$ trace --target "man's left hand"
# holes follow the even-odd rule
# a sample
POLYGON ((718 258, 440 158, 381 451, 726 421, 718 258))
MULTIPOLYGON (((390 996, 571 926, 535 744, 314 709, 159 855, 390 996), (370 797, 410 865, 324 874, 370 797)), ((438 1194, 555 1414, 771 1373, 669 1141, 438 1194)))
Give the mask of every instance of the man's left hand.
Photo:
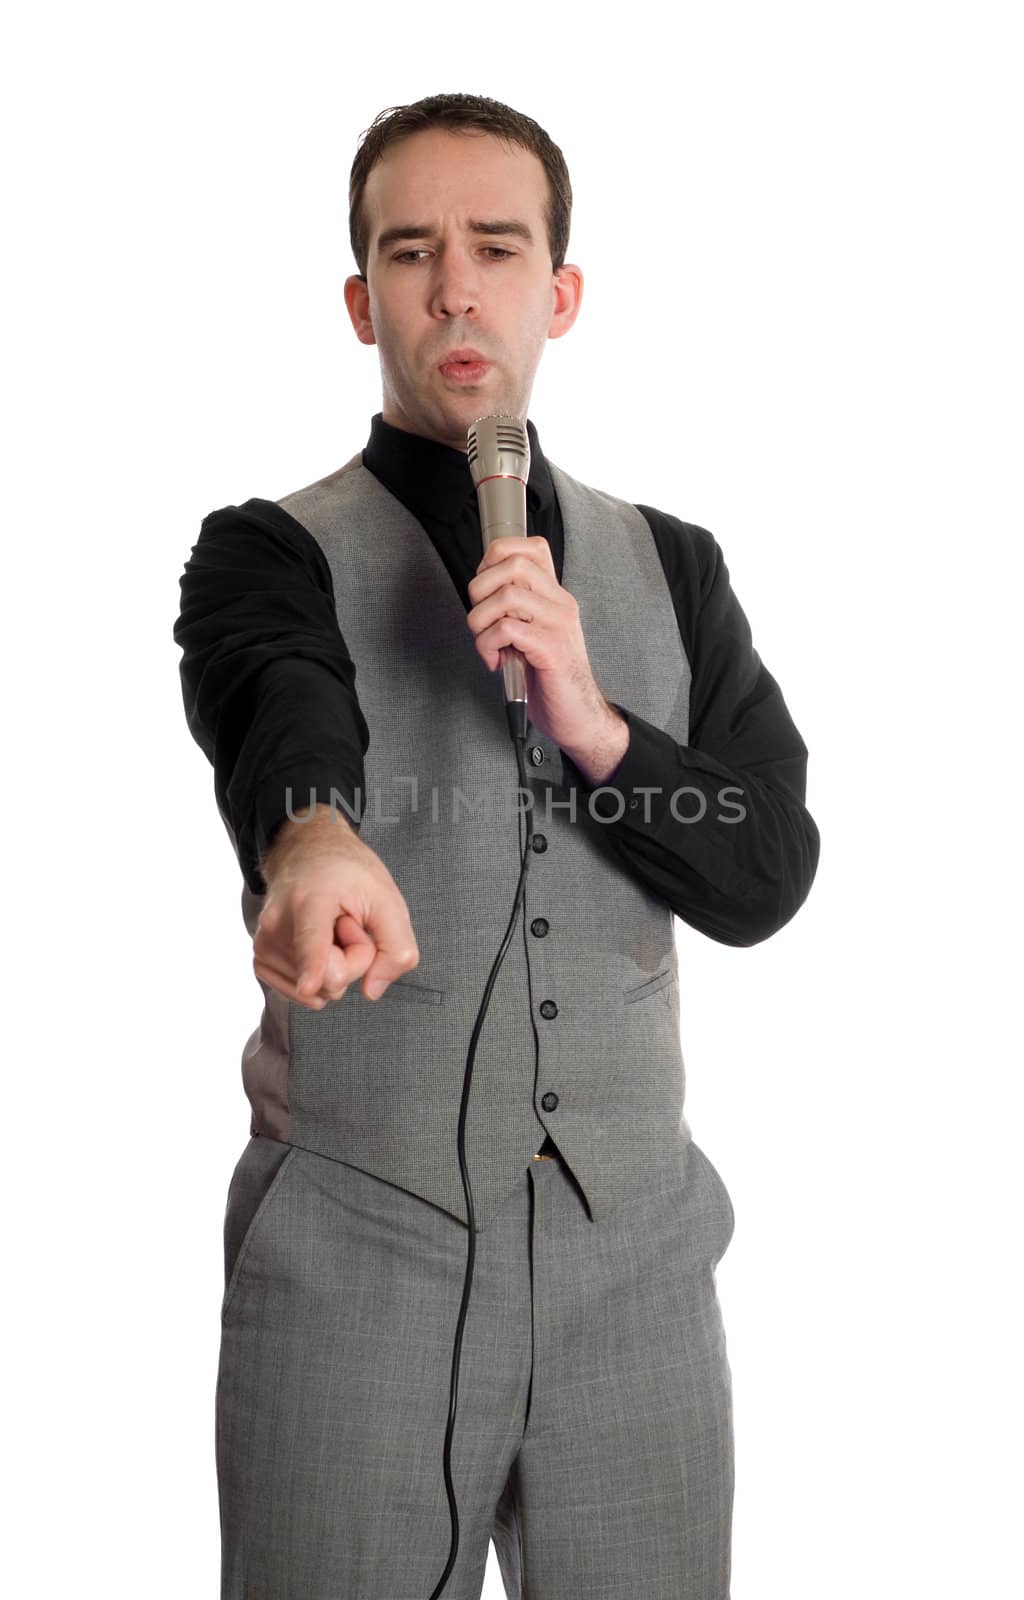
POLYGON ((492 673, 501 663, 501 648, 513 645, 525 660, 530 721, 569 755, 592 781, 599 782, 616 767, 628 744, 628 727, 620 713, 605 700, 590 667, 576 599, 558 582, 547 538, 509 536, 496 539, 487 549, 467 590, 473 607, 466 617, 478 650, 492 673))

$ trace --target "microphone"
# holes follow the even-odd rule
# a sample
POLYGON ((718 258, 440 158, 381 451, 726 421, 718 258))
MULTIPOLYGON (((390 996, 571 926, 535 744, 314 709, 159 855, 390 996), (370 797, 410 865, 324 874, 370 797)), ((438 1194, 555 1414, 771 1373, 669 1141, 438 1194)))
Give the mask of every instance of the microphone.
MULTIPOLYGON (((530 449, 526 425, 521 419, 507 414, 494 414, 477 419, 468 429, 467 456, 477 495, 484 550, 498 537, 527 536, 526 517, 526 487, 529 475, 530 449)), ((501 651, 507 717, 512 738, 525 741, 528 718, 525 661, 520 651, 507 645, 501 651)))

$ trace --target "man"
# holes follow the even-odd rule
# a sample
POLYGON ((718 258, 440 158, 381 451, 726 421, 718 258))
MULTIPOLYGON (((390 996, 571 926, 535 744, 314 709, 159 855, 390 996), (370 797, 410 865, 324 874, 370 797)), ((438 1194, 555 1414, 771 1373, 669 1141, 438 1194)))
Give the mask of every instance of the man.
POLYGON ((804 803, 806 749, 752 643, 717 544, 707 531, 587 487, 545 458, 531 421, 527 539, 498 539, 484 555, 465 439, 474 420, 498 412, 525 419, 545 341, 569 332, 581 307, 582 271, 565 261, 572 190, 560 151, 531 119, 479 96, 438 96, 380 114, 352 166, 350 228, 358 268, 344 290, 356 337, 378 348, 384 398, 364 451, 304 491, 210 513, 186 569, 176 632, 190 729, 215 766, 218 803, 244 872, 243 910, 266 1007, 242 1060, 252 1131, 229 1190, 217 1425, 224 1597, 431 1596, 452 1545, 442 1467, 449 1376, 471 1224, 475 1256, 450 1457, 460 1532, 445 1595, 479 1596, 491 1538, 509 1596, 727 1598, 734 1474, 731 1381, 713 1274, 735 1226, 729 1194, 685 1122, 673 913, 723 943, 750 944, 773 934, 807 898, 819 840, 804 803), (496 670, 508 645, 526 660, 533 833, 524 903, 477 1041, 464 1139, 474 1207, 468 1210, 457 1138, 470 1038, 521 875, 520 817, 477 802, 519 789, 496 670))

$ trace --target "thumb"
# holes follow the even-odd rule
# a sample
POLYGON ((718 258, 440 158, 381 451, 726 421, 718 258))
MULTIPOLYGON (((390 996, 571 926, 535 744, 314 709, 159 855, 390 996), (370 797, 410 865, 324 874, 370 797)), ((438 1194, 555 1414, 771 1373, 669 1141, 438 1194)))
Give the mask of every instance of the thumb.
POLYGON ((376 954, 367 971, 363 992, 370 1000, 376 1000, 393 981, 414 968, 421 958, 404 901, 399 900, 384 907, 368 920, 369 933, 375 944, 376 954))
POLYGON ((334 944, 327 960, 327 976, 334 976, 336 982, 343 982, 347 985, 363 976, 373 959, 375 952, 374 943, 359 922, 347 912, 338 916, 334 925, 334 944))

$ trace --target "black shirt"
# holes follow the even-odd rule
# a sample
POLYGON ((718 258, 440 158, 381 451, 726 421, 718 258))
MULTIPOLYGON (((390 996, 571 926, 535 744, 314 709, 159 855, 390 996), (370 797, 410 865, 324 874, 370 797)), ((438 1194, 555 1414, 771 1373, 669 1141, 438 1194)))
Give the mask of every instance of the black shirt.
MULTIPOLYGON (((605 784, 641 801, 604 826, 605 835, 632 874, 688 924, 725 945, 750 945, 770 936, 794 915, 809 892, 819 858, 819 832, 804 803, 807 752, 776 683, 753 647, 749 624, 733 592, 721 551, 710 531, 642 504, 663 567, 691 672, 689 742, 684 746, 625 706, 618 707, 629 726, 630 746, 605 784), (704 796, 705 810, 693 794, 669 801, 684 786, 704 796)), ((173 637, 183 651, 180 674, 189 729, 214 766, 215 797, 234 834, 246 883, 258 895, 267 890, 259 865, 285 814, 284 794, 289 785, 298 810, 315 798, 330 804, 332 789, 355 810, 355 792, 364 792, 363 761, 371 735, 358 704, 355 668, 339 630, 331 571, 319 543, 276 502, 252 498, 207 514, 180 581, 181 606, 173 637)), ((435 545, 468 611, 468 585, 483 555, 477 500, 465 453, 386 423, 375 414, 362 463, 417 518, 435 545)), ((532 455, 527 493, 527 532, 547 537, 561 582, 564 524, 534 423, 527 423, 532 455)), ((613 796, 594 796, 592 809, 610 817, 621 808, 613 796)), ((584 805, 595 787, 566 759, 584 805)))

